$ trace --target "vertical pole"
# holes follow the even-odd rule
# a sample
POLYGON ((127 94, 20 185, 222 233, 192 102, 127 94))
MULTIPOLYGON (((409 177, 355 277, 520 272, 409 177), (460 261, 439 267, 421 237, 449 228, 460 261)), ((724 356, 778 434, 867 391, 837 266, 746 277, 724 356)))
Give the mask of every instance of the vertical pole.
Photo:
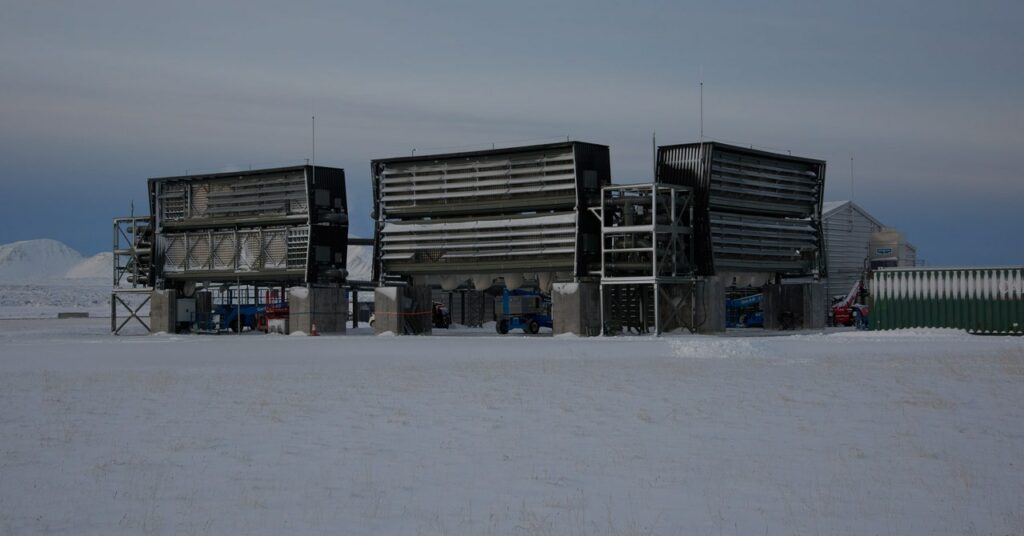
POLYGON ((119 237, 118 235, 119 225, 118 220, 115 219, 113 223, 113 234, 112 236, 113 240, 112 244, 113 252, 113 263, 112 270, 113 268, 112 288, 117 288, 118 274, 119 258, 116 252, 118 248, 119 237))
POLYGON ((352 303, 351 307, 353 312, 352 328, 358 328, 359 314, 358 289, 354 287, 352 289, 352 303))
POLYGON ((699 132, 700 136, 700 142, 703 142, 704 137, 703 130, 703 82, 702 67, 701 65, 700 72, 700 128, 699 132))
POLYGON ((853 157, 851 154, 850 159, 850 199, 852 203, 854 196, 854 174, 853 161, 853 157))
POLYGON ((660 303, 660 296, 659 292, 660 290, 659 285, 656 281, 653 286, 654 288, 654 296, 653 294, 655 316, 654 320, 655 324, 655 332, 656 336, 661 336, 661 323, 659 301, 660 303))
POLYGON ((652 261, 651 272, 652 277, 657 278, 658 274, 658 266, 657 235, 657 186, 653 185, 650 190, 651 196, 651 209, 650 213, 651 237, 652 242, 651 247, 651 257, 652 261))
POLYGON ((672 267, 672 276, 674 277, 678 275, 678 266, 677 262, 679 257, 678 251, 675 249, 678 248, 677 206, 676 202, 677 192, 674 188, 668 190, 671 199, 670 206, 670 223, 672 227, 672 231, 670 243, 673 250, 672 267))
POLYGON ((312 180, 312 184, 316 186, 315 173, 315 114, 312 118, 312 180))
POLYGON ((237 329, 237 334, 240 336, 242 332, 242 321, 241 304, 242 298, 240 282, 240 276, 236 280, 236 290, 237 294, 236 309, 237 313, 236 317, 237 329))

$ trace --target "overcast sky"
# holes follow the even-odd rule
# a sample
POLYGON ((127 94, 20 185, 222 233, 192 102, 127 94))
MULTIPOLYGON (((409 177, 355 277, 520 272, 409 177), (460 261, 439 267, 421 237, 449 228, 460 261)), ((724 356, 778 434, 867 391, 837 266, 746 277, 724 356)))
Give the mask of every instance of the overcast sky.
POLYGON ((650 180, 652 130, 663 145, 696 141, 699 135, 699 82, 703 72, 705 137, 828 160, 827 200, 849 199, 853 155, 853 199, 886 224, 904 230, 928 264, 1024 264, 1024 70, 1023 3, 1019 2, 588 2, 375 2, 367 4, 267 2, 2 2, 0 24, 0 243, 41 237, 56 238, 88 254, 110 248, 110 218, 128 213, 131 201, 144 213, 146 177, 302 163, 311 153, 310 117, 317 115, 317 162, 346 168, 354 234, 370 236, 369 162, 372 158, 531 143, 571 138, 610 145, 614 182, 650 180))

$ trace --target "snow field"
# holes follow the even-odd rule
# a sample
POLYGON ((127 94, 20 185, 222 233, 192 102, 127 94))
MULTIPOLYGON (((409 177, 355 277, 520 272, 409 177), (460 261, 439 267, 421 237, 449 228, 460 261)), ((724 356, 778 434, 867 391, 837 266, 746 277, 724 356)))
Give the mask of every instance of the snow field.
POLYGON ((634 338, 500 337, 479 333, 429 337, 158 336, 115 338, 104 334, 104 321, 0 321, 0 533, 136 534, 279 533, 318 534, 1020 534, 1024 528, 1024 340, 936 331, 811 335, 753 338, 697 337, 634 338))

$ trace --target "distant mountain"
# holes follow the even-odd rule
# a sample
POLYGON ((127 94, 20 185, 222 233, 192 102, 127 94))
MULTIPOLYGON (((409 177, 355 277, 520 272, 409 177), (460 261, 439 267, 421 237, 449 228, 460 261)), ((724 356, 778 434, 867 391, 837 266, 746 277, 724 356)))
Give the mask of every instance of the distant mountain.
POLYGON ((62 279, 67 272, 83 261, 83 255, 59 241, 48 239, 37 239, 0 245, 0 282, 11 284, 38 282, 53 279, 62 279))
POLYGON ((112 252, 101 252, 78 263, 67 271, 64 277, 68 279, 104 279, 108 280, 112 279, 113 256, 112 252))

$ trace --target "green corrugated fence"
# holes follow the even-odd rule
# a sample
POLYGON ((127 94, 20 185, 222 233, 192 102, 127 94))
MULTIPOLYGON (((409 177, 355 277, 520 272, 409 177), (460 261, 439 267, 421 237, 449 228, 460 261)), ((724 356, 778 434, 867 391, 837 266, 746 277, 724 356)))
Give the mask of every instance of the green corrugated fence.
POLYGON ((878 330, 931 327, 963 329, 973 333, 1004 334, 1024 334, 1024 267, 1005 268, 900 268, 879 270, 873 274, 871 290, 873 302, 869 317, 871 329, 878 330))

